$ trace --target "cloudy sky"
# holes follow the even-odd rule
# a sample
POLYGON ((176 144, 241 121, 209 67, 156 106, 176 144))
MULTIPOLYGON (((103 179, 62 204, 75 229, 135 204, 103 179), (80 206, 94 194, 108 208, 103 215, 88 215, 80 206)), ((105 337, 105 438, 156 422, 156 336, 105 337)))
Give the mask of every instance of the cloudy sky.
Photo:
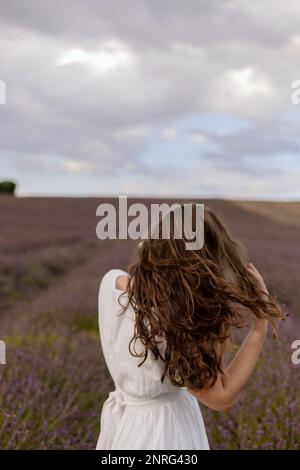
POLYGON ((202 196, 253 199, 300 199, 300 106, 291 102, 291 83, 300 78, 300 4, 298 0, 209 0, 54 0, 46 3, 39 0, 0 0, 0 79, 6 84, 6 104, 0 104, 0 179, 15 179, 18 183, 18 195, 95 195, 114 194, 172 196, 202 196))

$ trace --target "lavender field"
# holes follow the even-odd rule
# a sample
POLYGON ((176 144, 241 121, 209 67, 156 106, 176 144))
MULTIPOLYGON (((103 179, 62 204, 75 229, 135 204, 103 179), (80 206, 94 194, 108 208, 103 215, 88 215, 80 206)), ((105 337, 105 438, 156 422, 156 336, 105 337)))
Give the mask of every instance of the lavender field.
MULTIPOLYGON (((113 386, 102 357, 98 334, 97 303, 98 288, 103 274, 109 269, 119 267, 125 269, 136 243, 131 241, 99 241, 96 237, 96 208, 102 201, 98 199, 13 198, 1 197, 0 202, 1 225, 0 240, 0 338, 7 343, 7 365, 0 367, 0 445, 2 449, 94 449, 98 437, 101 406, 113 386)), ((249 256, 265 276, 271 289, 287 306, 290 313, 289 319, 280 327, 280 341, 268 339, 257 369, 240 401, 230 412, 221 414, 202 407, 211 447, 217 449, 300 449, 300 367, 291 363, 291 342, 300 338, 300 212, 300 204, 269 205, 265 203, 244 204, 214 200, 204 202, 221 213, 234 234, 247 245, 249 256)))

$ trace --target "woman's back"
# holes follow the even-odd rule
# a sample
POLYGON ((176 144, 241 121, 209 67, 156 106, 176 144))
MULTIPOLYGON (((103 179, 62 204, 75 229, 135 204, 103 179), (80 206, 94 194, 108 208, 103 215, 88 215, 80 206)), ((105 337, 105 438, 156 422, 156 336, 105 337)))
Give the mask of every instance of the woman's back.
MULTIPOLYGON (((160 359, 156 360, 153 354, 149 353, 147 358, 141 367, 137 367, 141 359, 132 355, 129 351, 129 344, 134 332, 135 314, 130 305, 121 315, 122 305, 126 305, 126 294, 122 295, 122 291, 117 288, 116 283, 118 277, 127 273, 121 270, 114 269, 105 274, 101 283, 99 294, 99 323, 101 344, 106 363, 115 385, 115 391, 111 392, 103 407, 101 417, 101 431, 96 449, 208 449, 208 443, 198 401, 183 388, 176 387, 166 378, 161 384, 161 377, 163 369, 163 363, 160 359)), ((136 352, 142 351, 142 345, 137 342, 135 348, 136 352)))

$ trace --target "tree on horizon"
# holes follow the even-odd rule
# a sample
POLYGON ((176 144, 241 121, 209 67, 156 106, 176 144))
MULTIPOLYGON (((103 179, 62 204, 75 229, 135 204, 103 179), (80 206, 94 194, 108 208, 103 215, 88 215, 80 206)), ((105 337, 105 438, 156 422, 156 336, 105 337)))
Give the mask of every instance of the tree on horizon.
POLYGON ((0 183, 0 194, 15 195, 16 185, 16 183, 12 181, 3 181, 1 182, 0 183))

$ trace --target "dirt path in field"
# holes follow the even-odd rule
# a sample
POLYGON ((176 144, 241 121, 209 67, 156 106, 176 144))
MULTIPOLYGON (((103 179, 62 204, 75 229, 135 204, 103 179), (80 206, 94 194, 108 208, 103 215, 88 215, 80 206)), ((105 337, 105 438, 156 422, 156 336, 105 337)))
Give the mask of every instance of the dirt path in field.
POLYGON ((234 201, 234 205, 235 204, 247 211, 250 211, 258 215, 263 215, 261 216, 267 217, 277 222, 293 227, 300 227, 300 202, 267 202, 245 201, 234 201))

